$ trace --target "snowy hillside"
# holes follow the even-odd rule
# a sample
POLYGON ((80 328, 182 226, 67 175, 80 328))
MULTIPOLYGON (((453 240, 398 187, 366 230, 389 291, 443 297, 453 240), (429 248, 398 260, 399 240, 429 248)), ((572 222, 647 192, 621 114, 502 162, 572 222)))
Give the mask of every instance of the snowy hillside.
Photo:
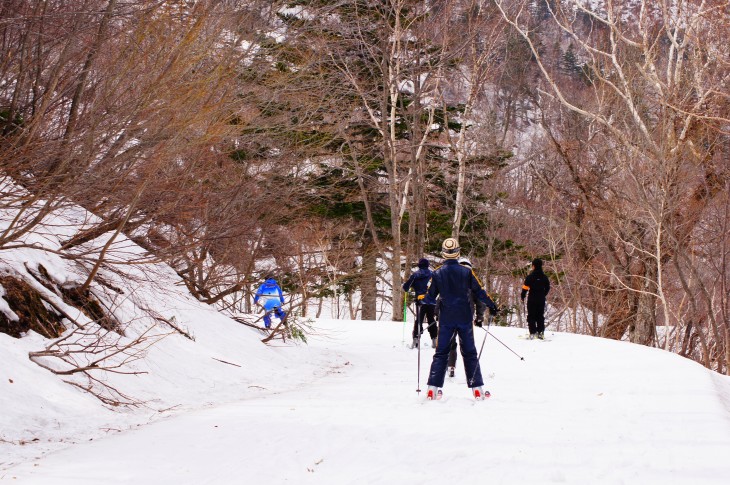
MULTIPOLYGON (((68 299, 68 290, 80 287, 85 277, 84 259, 69 258, 60 249, 62 240, 76 233, 94 217, 75 206, 51 215, 42 230, 27 234, 14 249, 3 250, 0 265, 0 315, 6 328, 15 329, 31 319, 29 304, 34 303, 34 312, 43 311, 63 329, 61 339, 44 338, 34 330, 19 331, 20 339, 0 332, 0 479, 6 476, 2 470, 25 460, 81 442, 97 439, 185 411, 243 399, 271 388, 269 369, 276 369, 276 375, 293 387, 325 373, 329 364, 314 356, 307 361, 299 354, 311 352, 303 344, 262 344, 263 332, 237 322, 191 297, 175 272, 167 265, 156 263, 129 265, 128 261, 150 259, 145 251, 122 235, 117 239, 91 287, 93 298, 113 322, 114 330, 109 331, 68 299), (38 355, 33 363, 28 357, 31 353, 38 355), (81 388, 91 388, 94 393, 84 392, 81 388), (76 372, 87 366, 88 372, 76 372), (58 340, 63 345, 51 347, 58 340)), ((92 255, 100 245, 93 242, 79 247, 78 253, 92 255)), ((49 324, 36 322, 38 332, 49 324)))
MULTIPOLYGON (((427 402, 417 391, 418 352, 404 347, 404 325, 386 322, 320 321, 308 345, 271 348, 256 344, 248 332, 189 307, 179 312, 207 322, 196 325, 197 345, 179 336, 170 337, 150 352, 149 367, 157 372, 149 380, 168 403, 182 402, 161 421, 152 409, 144 417, 157 422, 127 432, 130 423, 140 423, 140 413, 115 413, 101 410, 87 397, 48 378, 42 370, 24 362, 22 353, 30 341, 2 339, 2 433, 26 429, 25 439, 38 438, 35 448, 60 448, 53 443, 61 439, 74 445, 36 460, 29 460, 24 446, 3 444, 1 482, 44 484, 245 484, 314 483, 321 484, 524 483, 725 483, 730 472, 730 380, 676 355, 632 344, 550 331, 546 342, 519 339, 524 329, 491 328, 493 335, 525 359, 521 360, 494 338, 487 338, 481 362, 492 399, 478 403, 470 399, 460 361, 456 378, 447 379, 443 401, 427 402), (239 368, 213 361, 212 355, 243 365, 239 368), (207 406, 188 413, 192 401, 207 406)), ((421 352, 420 385, 423 390, 433 349, 425 347, 421 352)), ((478 346, 485 332, 477 330, 478 346)))

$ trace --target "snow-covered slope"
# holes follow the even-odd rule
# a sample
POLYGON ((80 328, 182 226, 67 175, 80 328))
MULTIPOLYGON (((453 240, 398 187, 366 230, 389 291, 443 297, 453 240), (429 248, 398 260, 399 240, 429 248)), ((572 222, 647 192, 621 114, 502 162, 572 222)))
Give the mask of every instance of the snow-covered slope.
MULTIPOLYGON (((22 281, 89 331, 68 338, 86 344, 112 344, 102 354, 111 354, 142 336, 147 340, 110 358, 113 364, 127 360, 118 373, 95 369, 89 372, 100 384, 96 386, 103 391, 105 384, 122 394, 110 396, 121 401, 139 403, 131 407, 105 405, 99 399, 64 381, 87 385, 81 374, 56 375, 29 360, 29 353, 42 351, 51 341, 32 331, 17 339, 0 332, 0 480, 4 475, 2 471, 15 464, 76 443, 93 440, 185 411, 247 398, 271 388, 271 383, 292 388, 308 382, 326 371, 328 364, 317 356, 302 358, 312 352, 305 345, 293 343, 264 345, 261 331, 243 325, 191 297, 175 272, 163 263, 128 265, 122 263, 135 259, 148 259, 144 250, 122 235, 110 249, 109 259, 123 264, 104 265, 99 274, 104 284, 94 283, 91 290, 120 324, 124 334, 97 332, 100 327, 59 295, 59 287, 81 285, 86 275, 79 261, 62 257, 61 241, 74 234, 93 217, 81 209, 72 207, 49 216, 47 224, 20 240, 15 249, 4 249, 0 255, 0 276, 22 281), (48 275, 46 281, 39 278, 41 273, 48 275)), ((4 287, 0 287, 0 308, 5 318, 18 320, 7 302, 4 287)), ((67 370, 71 367, 56 357, 41 357, 39 361, 55 370, 67 370)), ((85 252, 102 245, 92 242, 77 249, 85 252)), ((77 329, 67 318, 65 336, 77 329)), ((90 362, 91 358, 79 355, 74 358, 81 364, 90 362)), ((0 219, 0 229, 10 218, 5 214, 0 219)))
MULTIPOLYGON (((408 332, 401 324, 383 322, 321 321, 308 346, 273 349, 248 345, 239 355, 231 354, 232 341, 246 341, 247 336, 231 327, 206 333, 206 346, 171 349, 161 346, 158 363, 175 354, 180 368, 175 375, 162 368, 159 376, 179 385, 178 395, 210 392, 209 408, 183 413, 128 432, 108 432, 105 439, 86 442, 0 472, 0 480, 39 484, 271 484, 288 483, 307 484, 540 483, 721 484, 730 476, 730 380, 679 356, 633 344, 583 336, 548 332, 549 342, 519 339, 524 329, 491 328, 493 335, 525 359, 518 358, 493 337, 487 338, 481 363, 492 398, 481 402, 471 400, 460 363, 455 378, 446 380, 443 401, 428 402, 417 391, 418 351, 405 348, 408 332), (207 367, 186 378, 186 374, 211 356, 219 343, 230 349, 220 354, 245 367, 207 367), (239 402, 218 403, 238 397, 239 402)), ((122 415, 94 412, 82 395, 61 404, 71 415, 37 430, 42 441, 60 425, 78 437, 85 428, 74 416, 89 415, 89 429, 106 418, 111 429, 129 421, 122 415)), ((15 411, 16 418, 30 422, 38 418, 38 396, 28 393, 16 396, 27 403, 25 415, 15 411)), ((420 388, 424 389, 433 349, 421 349, 420 388)), ((38 370, 24 366, 12 374, 18 381, 40 378, 38 370)), ((17 447, 3 450, 3 455, 18 461, 17 447)), ((485 333, 477 329, 478 347, 485 333)), ((210 328, 225 328, 222 322, 210 328)))
POLYGON ((176 334, 169 335, 148 350, 144 359, 125 368, 146 373, 138 375, 100 375, 126 394, 142 402, 139 407, 111 409, 92 396, 63 382, 63 377, 55 376, 28 360, 28 352, 42 349, 46 342, 34 333, 19 340, 0 333, 0 470, 23 459, 36 456, 64 445, 101 437, 183 411, 242 399, 259 393, 271 387, 271 369, 291 387, 307 382, 320 373, 326 364, 315 359, 308 365, 299 354, 309 352, 306 346, 268 347, 260 342, 261 334, 205 308, 188 303, 179 307, 177 312, 188 317, 180 320, 195 338, 194 342, 176 334))

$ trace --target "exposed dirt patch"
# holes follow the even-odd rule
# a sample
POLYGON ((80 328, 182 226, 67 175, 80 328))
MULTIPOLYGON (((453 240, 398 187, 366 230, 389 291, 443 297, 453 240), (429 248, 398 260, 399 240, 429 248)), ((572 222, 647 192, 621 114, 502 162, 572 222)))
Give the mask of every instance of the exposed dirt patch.
POLYGON ((2 275, 0 279, 0 284, 5 292, 4 298, 12 310, 20 319, 16 321, 0 311, 0 331, 19 339, 23 333, 32 330, 48 338, 57 338, 67 329, 62 323, 63 316, 49 309, 45 303, 40 293, 24 281, 9 275, 2 275))
POLYGON ((84 290, 80 287, 74 287, 66 288, 60 287, 61 294, 65 302, 80 309, 86 316, 93 320, 103 328, 112 331, 122 334, 120 325, 115 318, 107 314, 98 300, 88 290, 84 290))

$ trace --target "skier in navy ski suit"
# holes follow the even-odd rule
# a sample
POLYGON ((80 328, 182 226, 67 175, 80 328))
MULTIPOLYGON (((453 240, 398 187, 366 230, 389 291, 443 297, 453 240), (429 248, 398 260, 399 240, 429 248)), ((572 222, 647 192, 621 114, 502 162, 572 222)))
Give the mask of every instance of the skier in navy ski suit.
POLYGON ((550 289, 550 283, 542 268, 543 261, 538 258, 533 260, 532 265, 533 271, 526 278, 521 291, 521 300, 524 301, 527 294, 527 321, 530 335, 529 338, 533 339, 536 335, 538 339, 544 339, 544 335, 545 323, 544 314, 546 303, 546 297, 550 289))
MULTIPOLYGON (((483 327, 484 314, 488 307, 489 306, 478 299, 475 300, 469 295, 470 304, 474 318, 474 326, 483 327)), ((457 336, 454 332, 451 342, 448 360, 448 375, 453 378, 455 374, 455 368, 457 357, 457 336)), ((473 270, 471 262, 468 258, 459 258, 459 264, 473 270)), ((492 305, 489 309, 491 315, 497 315, 497 310, 496 305, 492 305)))
POLYGON ((427 330, 432 340, 432 347, 436 348, 437 327, 434 314, 434 305, 424 304, 424 298, 428 289, 428 285, 431 279, 432 272, 429 268, 430 263, 427 259, 423 258, 418 261, 418 270, 410 275, 409 279, 402 286, 403 290, 407 292, 412 289, 416 296, 416 318, 414 324, 412 335, 413 341, 411 348, 416 348, 420 343, 420 337, 423 331, 423 325, 424 317, 427 318, 428 324, 427 330))
POLYGON ((483 380, 478 360, 478 356, 474 340, 472 317, 473 313, 469 296, 475 301, 479 300, 491 308, 497 309, 469 267, 461 266, 458 261, 460 250, 458 243, 454 238, 447 238, 442 245, 442 255, 445 259, 443 266, 433 273, 430 286, 424 303, 436 305, 436 297, 440 297, 439 335, 436 349, 431 366, 428 381, 429 390, 427 397, 431 400, 444 383, 448 356, 454 332, 460 338, 468 387, 473 389, 474 396, 480 398, 488 396, 488 392, 482 390, 483 380))
POLYGON ((281 289, 274 278, 269 277, 260 286, 257 290, 254 297, 254 303, 258 304, 261 299, 261 305, 266 312, 263 317, 264 325, 267 329, 271 327, 271 314, 274 313, 277 318, 281 321, 285 318, 286 314, 281 308, 285 301, 281 289))

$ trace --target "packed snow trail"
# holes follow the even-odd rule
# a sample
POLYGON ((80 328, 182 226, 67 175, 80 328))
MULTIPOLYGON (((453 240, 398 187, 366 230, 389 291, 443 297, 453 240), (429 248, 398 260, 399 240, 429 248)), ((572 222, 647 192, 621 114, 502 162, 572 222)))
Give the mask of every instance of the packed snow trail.
MULTIPOLYGON (((476 484, 611 483, 647 484, 672 483, 703 484, 726 483, 730 472, 730 414, 720 397, 730 389, 730 381, 676 355, 636 345, 583 336, 547 332, 551 342, 518 339, 525 329, 489 328, 491 332, 526 360, 522 361, 492 338, 487 339, 481 361, 486 388, 493 394, 489 400, 476 402, 470 395, 459 356, 456 378, 447 378, 442 401, 425 401, 426 381, 433 351, 423 338, 420 396, 416 392, 417 351, 403 345, 403 325, 390 322, 320 321, 321 332, 307 344, 312 358, 327 354, 331 364, 324 377, 315 377, 308 386, 290 389, 273 368, 269 388, 241 402, 184 414, 101 440, 81 444, 5 471, 0 480, 21 484, 286 484, 476 484)), ((474 331, 480 345, 483 331, 474 331)))

